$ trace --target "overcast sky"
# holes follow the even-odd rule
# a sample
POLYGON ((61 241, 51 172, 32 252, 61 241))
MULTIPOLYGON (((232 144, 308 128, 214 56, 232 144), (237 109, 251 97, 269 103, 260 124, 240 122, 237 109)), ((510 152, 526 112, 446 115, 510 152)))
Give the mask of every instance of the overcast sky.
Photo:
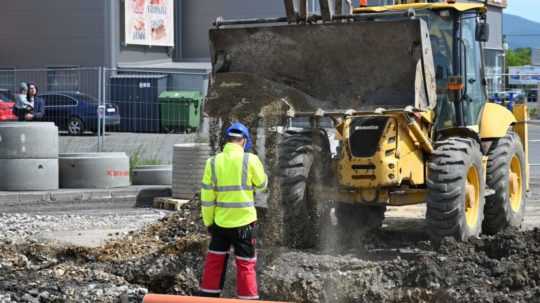
POLYGON ((505 11, 506 13, 520 16, 528 19, 533 21, 540 22, 540 0, 508 0, 508 7, 505 11))

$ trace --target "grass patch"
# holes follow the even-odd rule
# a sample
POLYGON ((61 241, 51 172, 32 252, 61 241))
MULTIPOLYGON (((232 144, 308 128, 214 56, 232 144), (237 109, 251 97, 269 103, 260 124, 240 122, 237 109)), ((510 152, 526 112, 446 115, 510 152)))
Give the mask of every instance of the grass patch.
POLYGON ((130 170, 131 170, 137 167, 148 165, 161 165, 162 163, 159 159, 155 158, 147 159, 149 158, 142 158, 141 156, 142 152, 142 148, 139 148, 131 155, 130 160, 130 170))
POLYGON ((538 109, 536 108, 530 108, 529 111, 529 117, 533 119, 536 119, 538 116, 538 109))

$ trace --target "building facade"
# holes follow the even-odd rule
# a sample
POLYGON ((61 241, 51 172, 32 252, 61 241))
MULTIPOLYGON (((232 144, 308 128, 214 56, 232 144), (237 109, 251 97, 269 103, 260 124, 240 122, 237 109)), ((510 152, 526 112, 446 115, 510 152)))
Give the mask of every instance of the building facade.
MULTIPOLYGON (((220 16, 227 19, 238 18, 276 17, 285 15, 282 0, 170 0, 174 5, 174 46, 127 45, 125 37, 125 6, 138 0, 17 0, 4 4, 0 24, 0 38, 3 42, 0 52, 0 88, 11 88, 21 79, 25 78, 24 69, 43 69, 46 75, 40 77, 46 88, 54 88, 59 79, 73 79, 73 85, 66 83, 66 89, 77 89, 77 76, 71 74, 68 69, 102 67, 123 70, 136 70, 171 71, 177 72, 177 78, 171 80, 186 89, 196 89, 205 92, 211 67, 209 63, 208 30, 215 19, 220 16)), ((491 0, 487 18, 491 26, 490 40, 486 45, 486 60, 488 67, 488 74, 502 74, 504 55, 502 36, 502 11, 506 4, 504 0, 491 0)), ((390 4, 394 0, 369 0, 370 5, 390 4)), ((318 11, 318 0, 307 0, 311 11, 318 11)), ((490 85, 495 86, 502 81, 490 78, 490 85)), ((358 0, 354 0, 353 4, 358 6, 358 0)))

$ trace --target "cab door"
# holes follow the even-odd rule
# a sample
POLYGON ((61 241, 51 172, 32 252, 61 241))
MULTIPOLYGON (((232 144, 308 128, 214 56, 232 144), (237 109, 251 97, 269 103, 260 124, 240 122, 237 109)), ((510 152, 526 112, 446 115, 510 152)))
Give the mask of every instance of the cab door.
POLYGON ((483 61, 481 44, 476 39, 477 13, 473 14, 466 14, 462 15, 460 25, 461 46, 462 74, 465 85, 463 105, 464 117, 466 126, 478 126, 479 124, 481 111, 487 100, 485 83, 483 75, 483 61))

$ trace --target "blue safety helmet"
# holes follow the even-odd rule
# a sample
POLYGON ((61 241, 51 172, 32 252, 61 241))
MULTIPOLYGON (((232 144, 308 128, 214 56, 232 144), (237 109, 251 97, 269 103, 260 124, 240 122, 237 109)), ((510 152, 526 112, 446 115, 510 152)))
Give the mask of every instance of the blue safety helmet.
POLYGON ((235 122, 231 124, 231 125, 226 131, 226 137, 231 137, 244 138, 246 139, 246 143, 244 147, 244 149, 246 152, 251 150, 252 146, 252 141, 250 133, 248 128, 243 124, 239 122, 235 122))

